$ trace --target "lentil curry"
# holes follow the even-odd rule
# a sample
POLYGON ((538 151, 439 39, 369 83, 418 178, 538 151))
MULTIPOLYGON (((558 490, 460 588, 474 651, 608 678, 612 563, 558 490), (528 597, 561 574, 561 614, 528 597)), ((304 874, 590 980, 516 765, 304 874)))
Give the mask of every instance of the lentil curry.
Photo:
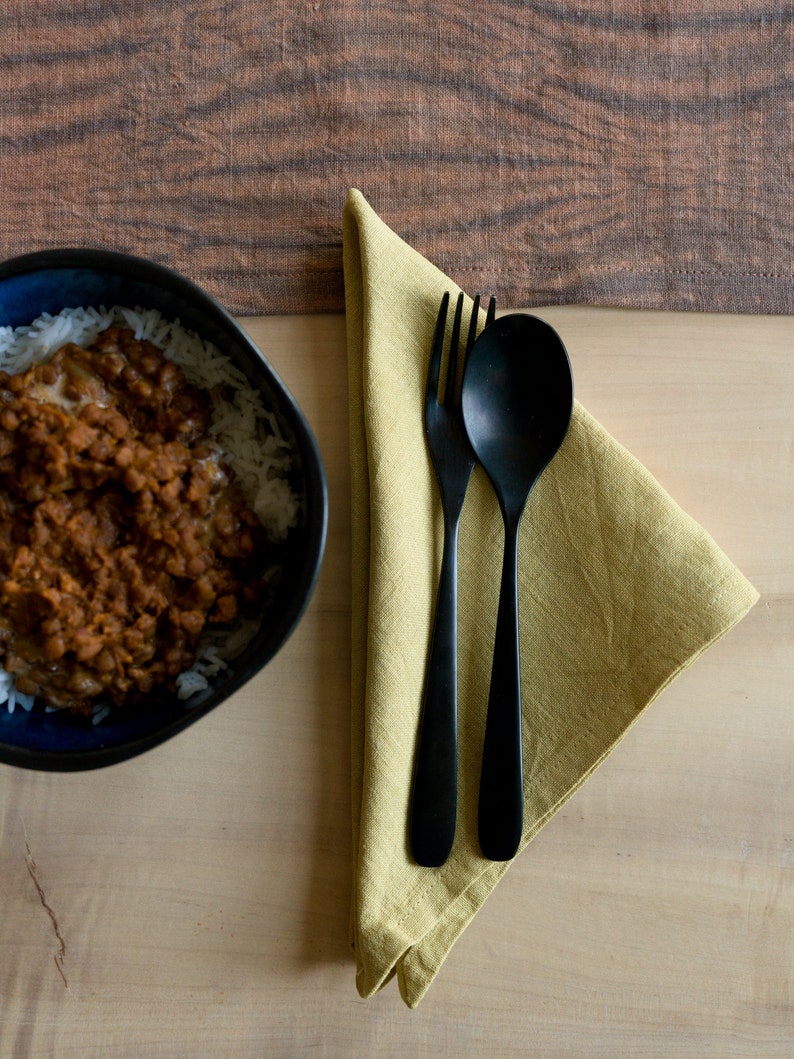
POLYGON ((138 340, 130 329, 115 326, 102 331, 88 349, 67 343, 48 361, 13 376, 0 371, 0 665, 13 675, 19 692, 39 696, 49 706, 89 714, 97 702, 134 707, 143 697, 174 689, 176 677, 194 663, 200 637, 208 623, 223 626, 254 607, 263 587, 256 576, 265 532, 255 514, 248 509, 210 438, 211 398, 207 392, 186 382, 183 371, 150 342, 138 340))

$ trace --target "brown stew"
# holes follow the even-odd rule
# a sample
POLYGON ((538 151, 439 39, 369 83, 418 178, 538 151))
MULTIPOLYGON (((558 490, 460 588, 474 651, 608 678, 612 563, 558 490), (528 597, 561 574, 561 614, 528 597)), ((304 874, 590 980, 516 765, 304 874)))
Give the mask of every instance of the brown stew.
POLYGON ((101 333, 89 349, 67 343, 49 361, 14 376, 0 371, 0 664, 14 676, 18 691, 38 696, 51 706, 89 714, 97 701, 130 706, 154 691, 173 690, 176 677, 194 663, 199 639, 207 623, 226 624, 254 606, 262 588, 254 572, 261 564, 262 526, 245 504, 209 437, 211 403, 208 393, 188 383, 181 369, 127 328, 112 327, 101 333))

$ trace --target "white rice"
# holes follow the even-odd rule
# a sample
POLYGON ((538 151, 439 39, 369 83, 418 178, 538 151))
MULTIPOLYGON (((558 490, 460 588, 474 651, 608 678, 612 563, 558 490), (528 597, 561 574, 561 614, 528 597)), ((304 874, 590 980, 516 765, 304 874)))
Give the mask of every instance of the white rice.
MULTIPOLYGON (((69 308, 55 315, 44 313, 30 324, 18 327, 0 327, 0 368, 11 374, 23 372, 34 363, 48 360, 64 343, 73 342, 84 347, 92 344, 98 333, 115 324, 130 327, 138 340, 147 340, 158 346, 167 358, 180 365, 190 383, 212 391, 213 409, 211 432, 237 478, 248 504, 254 510, 272 541, 283 540, 298 521, 300 500, 292 491, 286 477, 292 462, 289 444, 282 436, 276 417, 263 406, 259 393, 251 388, 244 374, 216 347, 174 321, 166 320, 159 311, 117 306, 110 308, 69 308), (223 397, 214 390, 220 386, 224 391, 223 397)), ((209 687, 212 678, 228 666, 228 661, 242 650, 257 628, 254 622, 241 623, 231 634, 209 634, 202 640, 198 657, 192 668, 177 678, 177 695, 182 701, 209 687)), ((16 691, 12 676, 0 668, 0 703, 13 713, 17 705, 30 712, 34 699, 16 691)), ((104 703, 94 708, 92 721, 99 724, 111 711, 104 703)))

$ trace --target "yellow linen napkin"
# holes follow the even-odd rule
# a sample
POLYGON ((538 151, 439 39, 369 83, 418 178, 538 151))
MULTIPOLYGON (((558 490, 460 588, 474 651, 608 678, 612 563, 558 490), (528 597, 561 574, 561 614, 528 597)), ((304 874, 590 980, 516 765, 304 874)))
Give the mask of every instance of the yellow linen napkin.
MULTIPOLYGON (((344 207, 343 230, 350 392, 353 529, 353 617, 352 768, 354 865, 351 929, 360 995, 370 997, 397 973, 401 995, 410 1008, 417 1006, 456 940, 509 866, 484 860, 477 840, 477 794, 502 552, 502 523, 492 489, 477 467, 464 506, 459 549, 459 770, 458 825, 452 855, 440 869, 422 868, 412 861, 406 836, 412 771, 441 547, 441 513, 424 438, 422 415, 427 359, 442 292, 459 288, 383 223, 358 191, 352 190, 344 207)), ((532 493, 521 528, 519 561, 525 778, 525 818, 522 849, 609 753, 648 704, 685 667, 751 609, 759 596, 700 526, 684 513, 644 468, 577 403, 567 439, 532 493)))

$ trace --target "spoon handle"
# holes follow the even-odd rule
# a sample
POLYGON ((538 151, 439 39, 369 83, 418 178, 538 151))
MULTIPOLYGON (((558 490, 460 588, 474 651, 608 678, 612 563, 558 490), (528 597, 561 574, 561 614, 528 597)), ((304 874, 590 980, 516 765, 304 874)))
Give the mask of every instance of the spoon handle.
POLYGON ((523 783, 520 663, 518 629, 517 550, 518 541, 517 526, 510 525, 506 519, 504 554, 484 744, 479 800, 479 839, 482 853, 492 861, 510 860, 517 852, 523 830, 523 783))
POLYGON ((457 797, 457 554, 458 520, 445 520, 444 542, 429 659, 426 673, 419 739, 415 767, 410 820, 410 843, 415 860, 422 866, 437 867, 444 863, 452 848, 456 823, 457 797))

